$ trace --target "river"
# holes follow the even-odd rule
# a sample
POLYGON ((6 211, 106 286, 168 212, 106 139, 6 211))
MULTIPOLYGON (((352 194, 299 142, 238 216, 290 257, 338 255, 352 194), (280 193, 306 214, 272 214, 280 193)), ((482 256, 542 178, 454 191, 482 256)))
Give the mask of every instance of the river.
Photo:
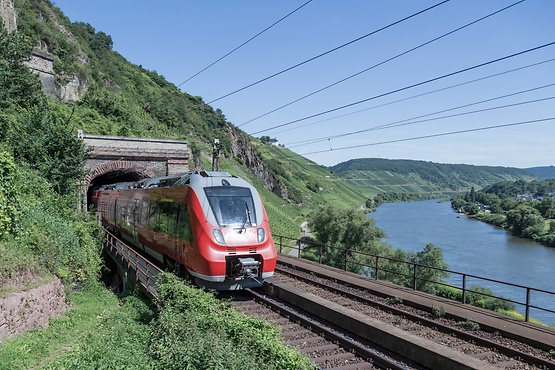
MULTIPOLYGON (((384 204, 377 208, 376 212, 368 215, 374 218, 378 227, 386 232, 388 236, 384 240, 394 247, 407 251, 419 252, 430 242, 442 249, 445 262, 449 265, 450 270, 555 292, 555 248, 549 248, 530 240, 513 237, 505 230, 455 213, 450 206, 450 202, 439 202, 435 200, 428 201, 384 204)), ((524 289, 480 281, 468 280, 468 285, 476 284, 490 288, 495 294, 520 302, 525 302, 526 294, 524 289)), ((555 311, 555 295, 548 295, 532 291, 531 304, 555 311)), ((555 314, 532 309, 530 313, 532 317, 550 325, 555 325, 555 314)), ((447 280, 454 285, 461 286, 460 278, 451 277, 447 280)), ((524 309, 517 304, 517 311, 524 313, 524 309)))

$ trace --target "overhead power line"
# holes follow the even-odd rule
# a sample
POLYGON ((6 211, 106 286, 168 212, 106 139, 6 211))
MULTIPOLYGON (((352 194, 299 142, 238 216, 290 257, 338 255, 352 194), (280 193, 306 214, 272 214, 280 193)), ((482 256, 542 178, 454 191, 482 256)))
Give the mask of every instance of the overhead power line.
POLYGON ((258 131, 250 134, 254 135, 274 129, 282 127, 330 113, 353 106, 395 93, 406 90, 432 82, 436 81, 475 69, 501 61, 521 55, 547 47, 555 44, 555 41, 552 42, 499 58, 490 61, 466 68, 424 81, 397 89, 348 104, 305 117, 258 131))
POLYGON ((370 67, 349 76, 333 83, 301 97, 281 106, 256 117, 249 120, 237 126, 237 127, 241 127, 249 123, 273 113, 291 105, 330 88, 351 79, 375 68, 416 50, 454 33, 486 19, 525 1, 526 0, 521 0, 487 15, 464 25, 453 30, 410 49, 387 59, 370 67))
POLYGON ((324 141, 358 134, 366 132, 402 126, 405 125, 431 121, 440 119, 486 111, 491 110, 500 109, 525 104, 542 101, 547 99, 541 99, 511 104, 468 112, 417 121, 413 121, 415 120, 427 117, 476 105, 522 94, 550 87, 555 86, 555 82, 550 84, 513 93, 462 105, 426 114, 401 120, 386 124, 380 125, 365 129, 345 133, 336 135, 305 140, 292 143, 289 143, 288 147, 291 148, 307 144, 313 144, 324 141))
POLYGON ((331 151, 345 150, 350 149, 387 144, 431 138, 465 133, 481 131, 502 128, 543 122, 555 120, 555 116, 547 118, 525 121, 518 122, 506 124, 496 125, 470 129, 442 133, 406 138, 372 143, 342 147, 332 149, 316 151, 312 152, 302 153, 299 155, 307 155, 321 153, 331 151))
POLYGON ((528 68, 555 61, 555 57, 547 60, 531 64, 497 73, 479 78, 441 88, 400 99, 377 105, 367 108, 332 117, 312 122, 291 128, 287 128, 279 131, 274 132, 274 134, 280 133, 305 127, 312 125, 337 119, 374 109, 394 104, 443 91, 454 88, 470 84, 476 82, 522 70, 528 68))
POLYGON ((222 99, 237 93, 251 87, 275 77, 312 61, 326 55, 359 41, 374 34, 407 20, 423 13, 441 5, 451 0, 445 0, 441 2, 418 12, 392 23, 379 29, 357 38, 325 52, 299 63, 293 66, 271 75, 255 82, 233 91, 213 100, 210 101, 206 104, 211 104, 222 99))
POLYGON ((177 87, 181 86, 200 74, 208 69, 225 58, 245 45, 259 36, 273 27, 293 14, 311 2, 313 0, 309 0, 300 6, 269 26, 235 48, 213 62, 181 83, 177 87))

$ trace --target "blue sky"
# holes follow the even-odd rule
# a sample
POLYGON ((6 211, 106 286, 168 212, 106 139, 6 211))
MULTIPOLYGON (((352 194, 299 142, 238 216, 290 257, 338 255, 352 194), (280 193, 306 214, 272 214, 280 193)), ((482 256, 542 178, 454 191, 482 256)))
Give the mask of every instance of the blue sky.
MULTIPOLYGON (((551 0, 528 0, 412 51, 408 51, 517 2, 513 0, 452 0, 268 80, 223 98, 228 94, 391 24, 441 2, 437 1, 385 0, 314 0, 203 72, 179 87, 222 110, 228 121, 256 137, 268 135, 292 150, 322 165, 329 166, 351 159, 371 157, 496 166, 525 167, 555 165, 555 84, 555 50, 553 45, 483 66, 477 66, 555 41, 555 2, 551 0), (267 113, 366 69, 359 75, 272 113, 267 113), (482 129, 502 125, 497 129, 482 129)), ((178 85, 308 1, 214 0, 194 1, 94 0, 54 0, 55 4, 73 21, 85 22, 113 37, 115 50, 131 62, 157 72, 171 82, 178 85)))

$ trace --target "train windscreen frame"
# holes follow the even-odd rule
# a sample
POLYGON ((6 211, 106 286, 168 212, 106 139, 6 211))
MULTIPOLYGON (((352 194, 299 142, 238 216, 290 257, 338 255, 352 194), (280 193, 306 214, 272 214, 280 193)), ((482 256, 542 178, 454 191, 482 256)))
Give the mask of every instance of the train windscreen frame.
POLYGON ((219 226, 224 228, 226 227, 239 226, 242 228, 256 226, 256 212, 252 194, 250 188, 231 186, 218 186, 216 187, 208 187, 204 188, 205 193, 213 213, 219 226))

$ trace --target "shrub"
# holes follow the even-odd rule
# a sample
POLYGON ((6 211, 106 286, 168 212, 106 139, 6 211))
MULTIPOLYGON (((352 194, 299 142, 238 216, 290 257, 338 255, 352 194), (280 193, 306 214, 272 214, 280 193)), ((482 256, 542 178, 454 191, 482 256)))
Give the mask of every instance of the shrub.
POLYGON ((480 330, 480 328, 479 324, 473 321, 469 320, 466 321, 458 322, 457 325, 463 328, 465 328, 471 331, 476 331, 480 330))
POLYGON ((0 152, 0 239, 9 234, 15 235, 16 226, 17 206, 17 202, 15 180, 15 176, 16 170, 13 158, 9 153, 4 152, 0 152))
MULTIPOLYGON (((466 303, 479 307, 499 312, 504 310, 509 311, 515 310, 514 304, 505 300, 500 297, 494 297, 492 289, 480 286, 472 286, 467 290, 466 299, 466 303)), ((462 290, 451 287, 443 287, 438 290, 437 294, 438 296, 462 302, 462 290)))
POLYGON ((285 347, 279 342, 277 330, 264 321, 247 317, 230 309, 225 302, 219 301, 212 294, 190 286, 173 275, 166 273, 159 275, 159 291, 160 297, 157 302, 160 312, 158 317, 152 325, 152 331, 148 349, 149 354, 165 369, 190 369, 199 368, 222 369, 256 369, 263 368, 286 369, 308 369, 312 367, 304 357, 295 351, 285 347))
POLYGON ((431 310, 433 315, 438 318, 444 317, 446 312, 444 307, 442 306, 436 306, 432 304, 431 310))

